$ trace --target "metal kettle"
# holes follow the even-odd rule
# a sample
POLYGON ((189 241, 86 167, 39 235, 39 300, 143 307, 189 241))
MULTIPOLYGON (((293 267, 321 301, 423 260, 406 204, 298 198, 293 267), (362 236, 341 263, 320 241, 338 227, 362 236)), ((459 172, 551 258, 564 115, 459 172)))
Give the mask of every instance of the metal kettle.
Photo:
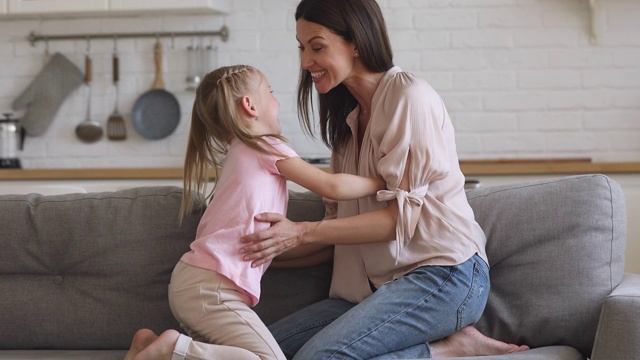
POLYGON ((22 151, 24 147, 24 142, 26 133, 24 128, 19 124, 19 120, 11 118, 12 114, 10 113, 4 113, 4 119, 0 119, 0 168, 21 168, 21 165, 17 155, 18 150, 22 151))

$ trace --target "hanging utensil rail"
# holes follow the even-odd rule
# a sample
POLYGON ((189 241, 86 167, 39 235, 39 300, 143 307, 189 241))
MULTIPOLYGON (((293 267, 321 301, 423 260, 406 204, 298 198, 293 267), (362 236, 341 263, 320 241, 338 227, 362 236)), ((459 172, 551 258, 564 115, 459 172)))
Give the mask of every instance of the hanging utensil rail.
POLYGON ((172 38, 179 37, 210 37, 219 36, 222 40, 226 42, 229 36, 229 30, 226 25, 217 31, 200 31, 178 32, 143 32, 121 33, 100 33, 76 35, 44 35, 31 32, 28 39, 32 46, 35 46, 35 42, 44 41, 69 40, 117 39, 128 38, 164 38, 168 37, 172 38))

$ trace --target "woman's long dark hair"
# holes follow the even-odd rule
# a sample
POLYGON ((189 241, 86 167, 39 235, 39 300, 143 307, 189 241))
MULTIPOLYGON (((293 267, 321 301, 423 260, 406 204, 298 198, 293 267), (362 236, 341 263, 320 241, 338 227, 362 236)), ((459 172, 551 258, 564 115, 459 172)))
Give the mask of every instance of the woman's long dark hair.
MULTIPOLYGON (((393 57, 385 22, 376 0, 302 0, 298 5, 295 15, 296 21, 301 19, 321 25, 325 27, 345 40, 354 44, 365 67, 372 72, 385 72, 393 66, 393 57)), ((320 129, 323 142, 331 149, 338 150, 344 146, 350 137, 351 132, 345 121, 347 115, 357 106, 357 102, 345 86, 340 84, 325 94, 319 94, 319 117, 320 129)), ((301 69, 299 78, 297 103, 300 122, 307 133, 313 136, 313 128, 310 114, 313 109, 312 89, 313 85, 309 71, 301 69)))

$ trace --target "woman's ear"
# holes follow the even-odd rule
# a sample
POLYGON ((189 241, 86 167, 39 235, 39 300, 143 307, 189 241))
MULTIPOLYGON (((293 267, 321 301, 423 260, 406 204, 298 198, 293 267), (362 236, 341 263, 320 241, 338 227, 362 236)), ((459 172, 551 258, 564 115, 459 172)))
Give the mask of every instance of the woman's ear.
POLYGON ((243 96, 240 101, 242 110, 247 116, 252 117, 254 118, 258 116, 258 111, 255 104, 250 96, 243 96))

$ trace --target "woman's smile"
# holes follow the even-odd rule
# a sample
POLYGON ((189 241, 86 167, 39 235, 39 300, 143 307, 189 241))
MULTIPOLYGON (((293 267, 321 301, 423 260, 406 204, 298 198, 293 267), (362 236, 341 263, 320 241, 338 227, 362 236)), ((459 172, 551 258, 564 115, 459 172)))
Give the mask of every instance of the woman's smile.
POLYGON ((320 81, 323 76, 327 74, 327 72, 325 69, 324 71, 314 72, 310 72, 312 79, 313 82, 316 83, 320 81))

